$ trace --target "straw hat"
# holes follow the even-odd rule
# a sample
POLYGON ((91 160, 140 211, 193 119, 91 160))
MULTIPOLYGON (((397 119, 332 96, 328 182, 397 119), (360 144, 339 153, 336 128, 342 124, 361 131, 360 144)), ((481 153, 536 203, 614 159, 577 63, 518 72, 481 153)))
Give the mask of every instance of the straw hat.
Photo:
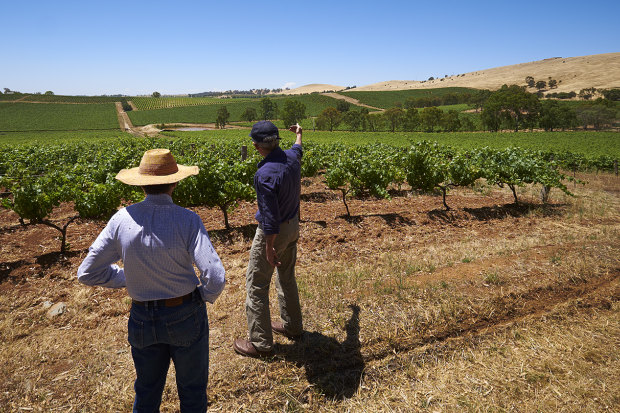
POLYGON ((173 156, 168 149, 152 149, 146 151, 141 160, 139 167, 128 169, 123 169, 116 175, 116 179, 126 184, 140 186, 166 184, 175 183, 189 176, 199 174, 199 166, 186 166, 177 164, 173 156))

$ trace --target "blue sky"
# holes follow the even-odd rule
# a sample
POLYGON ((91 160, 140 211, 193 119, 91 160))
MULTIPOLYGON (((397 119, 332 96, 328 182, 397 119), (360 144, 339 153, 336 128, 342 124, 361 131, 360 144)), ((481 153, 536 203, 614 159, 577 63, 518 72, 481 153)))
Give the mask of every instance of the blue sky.
POLYGON ((50 90, 57 94, 86 95, 113 94, 177 94, 234 89, 296 87, 311 83, 324 83, 345 86, 360 86, 388 80, 418 80, 549 58, 620 52, 620 1, 448 1, 425 2, 384 0, 365 1, 174 1, 7 1, 0 3, 0 39, 1 44, 0 87, 23 92, 43 92, 50 90))

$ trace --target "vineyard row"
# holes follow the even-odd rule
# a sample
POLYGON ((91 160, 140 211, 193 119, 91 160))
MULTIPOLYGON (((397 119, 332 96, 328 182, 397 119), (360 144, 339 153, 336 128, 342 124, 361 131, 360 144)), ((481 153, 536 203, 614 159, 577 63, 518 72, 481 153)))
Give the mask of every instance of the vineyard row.
MULTIPOLYGON (((223 212, 225 226, 229 228, 228 215, 240 201, 250 201, 255 198, 253 178, 260 156, 255 153, 245 160, 241 159, 238 145, 230 143, 207 144, 191 140, 119 139, 109 143, 92 144, 78 143, 40 146, 0 147, 0 187, 11 195, 2 199, 2 206, 16 212, 22 225, 43 224, 56 228, 62 235, 61 252, 66 251, 66 229, 76 218, 107 219, 122 205, 139 201, 143 196, 140 189, 120 183, 114 178, 119 169, 137 166, 145 150, 155 147, 168 147, 180 163, 200 166, 200 174, 181 181, 174 194, 175 202, 183 206, 218 207, 223 212), (50 221, 50 213, 63 202, 72 202, 76 215, 62 225, 50 221)), ((573 178, 562 173, 560 169, 577 165, 581 167, 588 164, 584 159, 516 148, 498 149, 485 148, 462 151, 423 140, 406 147, 397 147, 379 144, 359 146, 347 146, 340 144, 307 144, 302 162, 302 176, 310 177, 321 175, 330 189, 339 191, 348 214, 347 199, 352 196, 371 196, 388 199, 390 188, 399 188, 406 183, 412 191, 427 192, 439 191, 442 195, 444 206, 449 209, 447 194, 452 187, 473 187, 477 182, 509 188, 518 203, 516 188, 529 184, 542 185, 545 202, 551 188, 557 188, 570 195, 565 183, 573 178)))

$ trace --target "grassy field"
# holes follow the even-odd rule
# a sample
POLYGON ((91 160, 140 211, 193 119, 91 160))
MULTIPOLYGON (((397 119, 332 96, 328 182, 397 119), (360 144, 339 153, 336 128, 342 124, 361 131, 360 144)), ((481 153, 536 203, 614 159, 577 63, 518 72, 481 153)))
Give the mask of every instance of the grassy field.
POLYGON ((439 97, 451 93, 457 94, 470 93, 474 93, 476 89, 463 88, 459 87, 446 87, 448 88, 428 89, 418 89, 391 91, 375 91, 371 92, 357 91, 342 91, 337 93, 357 99, 362 103, 372 106, 387 109, 395 106, 396 101, 403 105, 408 98, 435 97, 439 97))
POLYGON ((0 102, 0 131, 39 131, 62 130, 87 130, 118 129, 119 125, 115 105, 111 103, 103 104, 61 104, 16 102, 12 103, 0 102))
POLYGON ((40 145, 79 142, 94 142, 122 137, 133 137, 128 133, 117 130, 75 131, 47 131, 43 132, 37 131, 9 132, 0 132, 0 145, 9 145, 29 144, 40 145))
MULTIPOLYGON (((405 146, 415 141, 427 140, 461 149, 481 148, 486 146, 494 148, 504 148, 514 146, 537 150, 574 153, 594 157, 605 155, 614 156, 620 160, 620 132, 585 132, 581 131, 567 132, 505 132, 501 133, 479 132, 468 133, 464 132, 446 133, 398 132, 394 133, 382 132, 352 132, 338 131, 334 132, 322 131, 313 132, 310 124, 305 126, 304 139, 305 143, 341 143, 349 145, 361 145, 379 143, 397 146, 405 146)), ((0 132, 0 144, 40 144, 90 140, 94 141, 130 136, 129 134, 116 130, 103 130, 99 131, 44 131, 0 132)), ((206 142, 232 141, 242 145, 250 145, 248 136, 251 123, 244 124, 245 129, 234 129, 199 131, 168 131, 160 133, 160 137, 194 139, 206 142)), ((293 140, 292 134, 281 128, 282 146, 290 145, 293 140)))
POLYGON ((190 106, 213 105, 224 105, 231 102, 238 103, 249 99, 226 99, 211 97, 162 97, 158 98, 148 97, 133 97, 126 100, 131 100, 140 111, 158 109, 190 106))
POLYGON ((12 101, 19 100, 27 102, 66 103, 93 104, 100 103, 113 103, 121 100, 121 97, 103 96, 74 96, 56 95, 34 94, 23 94, 18 93, 14 94, 0 94, 0 101, 12 101))
MULTIPOLYGON (((220 107, 225 106, 230 114, 229 120, 232 122, 241 120, 241 116, 247 107, 253 107, 260 115, 260 99, 242 99, 217 99, 221 104, 213 104, 198 106, 183 106, 161 109, 132 111, 127 113, 134 125, 142 125, 164 123, 211 123, 215 122, 217 112, 220 107)), ((295 100, 303 103, 306 107, 306 116, 316 116, 324 109, 331 106, 334 107, 339 103, 337 99, 317 94, 289 97, 269 97, 272 101, 278 105, 279 110, 283 110, 286 100, 295 100)), ((351 105, 353 109, 358 108, 354 105, 351 105)))
MULTIPOLYGON (((304 142, 357 144, 361 145, 373 143, 381 143, 399 146, 404 146, 413 141, 429 140, 462 149, 478 148, 482 147, 503 148, 514 146, 537 150, 547 150, 560 152, 567 151, 591 156, 608 155, 617 156, 620 160, 620 132, 520 132, 516 133, 512 132, 495 133, 485 132, 424 133, 420 132, 342 132, 314 131, 306 129, 304 136, 304 142)), ((188 137, 238 140, 240 142, 248 142, 248 129, 239 130, 224 130, 185 132, 179 131, 164 132, 163 135, 173 137, 188 137)), ((292 140, 292 133, 281 130, 281 136, 285 141, 292 140)))

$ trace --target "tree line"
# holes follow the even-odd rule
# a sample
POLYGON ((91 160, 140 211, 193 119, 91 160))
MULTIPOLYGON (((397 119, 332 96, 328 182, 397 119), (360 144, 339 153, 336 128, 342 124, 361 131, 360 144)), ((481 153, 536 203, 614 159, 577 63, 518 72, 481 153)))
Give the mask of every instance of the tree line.
MULTIPOLYGON (((394 106, 380 113, 372 112, 363 107, 355 111, 349 102, 341 100, 321 111, 314 120, 313 126, 320 130, 378 131, 433 132, 521 130, 539 128, 547 131, 576 129, 578 128, 599 130, 611 127, 619 120, 619 106, 615 101, 620 93, 620 89, 599 91, 603 96, 596 99, 579 102, 563 102, 553 99, 541 99, 537 94, 528 92, 526 86, 505 85, 497 91, 481 90, 471 93, 450 93, 442 96, 410 98, 403 104, 397 101, 394 106), (466 103, 473 107, 472 112, 460 112, 454 109, 444 110, 438 106, 466 103)), ((281 109, 271 98, 262 97, 258 109, 247 106, 240 117, 242 121, 251 122, 262 120, 280 120, 283 128, 307 119, 306 106, 301 102, 294 99, 285 100, 281 109)), ((223 128, 230 122, 230 114, 224 105, 217 110, 216 127, 223 128)))
POLYGON ((450 97, 442 102, 466 101, 476 109, 476 113, 469 113, 452 110, 445 111, 436 106, 416 107, 419 99, 424 101, 436 99, 440 101, 439 97, 430 98, 426 97, 409 100, 403 106, 397 105, 379 114, 370 112, 363 107, 359 111, 349 110, 347 104, 324 109, 317 117, 316 124, 319 129, 332 131, 342 124, 350 131, 399 131, 446 132, 484 130, 490 131, 531 129, 540 128, 546 131, 565 130, 580 128, 599 130, 611 127, 619 120, 619 105, 613 100, 616 88, 605 92, 605 97, 576 104, 548 99, 541 100, 536 94, 527 92, 525 87, 516 85, 504 86, 496 91, 480 91, 474 94, 465 94, 461 100, 450 97))

